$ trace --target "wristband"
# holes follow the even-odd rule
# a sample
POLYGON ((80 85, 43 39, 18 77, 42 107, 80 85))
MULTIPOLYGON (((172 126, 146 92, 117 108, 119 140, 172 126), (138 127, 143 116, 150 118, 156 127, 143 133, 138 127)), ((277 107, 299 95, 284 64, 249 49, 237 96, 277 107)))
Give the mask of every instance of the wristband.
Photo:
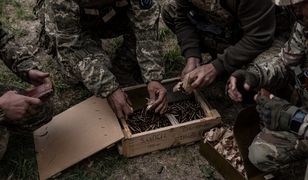
POLYGON ((304 121, 306 115, 307 114, 301 111, 297 111, 292 118, 290 124, 290 130, 295 133, 298 134, 300 128, 304 121))

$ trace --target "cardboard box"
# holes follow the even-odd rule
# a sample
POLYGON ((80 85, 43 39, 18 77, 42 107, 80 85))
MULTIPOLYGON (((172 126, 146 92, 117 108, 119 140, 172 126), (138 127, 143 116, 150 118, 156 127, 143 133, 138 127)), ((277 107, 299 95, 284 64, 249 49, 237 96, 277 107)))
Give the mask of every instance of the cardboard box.
MULTIPOLYGON (((60 114, 54 117, 52 121, 34 132, 34 138, 37 155, 37 159, 40 179, 46 179, 73 165, 99 151, 118 142, 119 152, 127 157, 131 157, 175 146, 194 142, 202 139, 202 132, 215 126, 221 123, 221 118, 218 112, 210 107, 203 97, 196 90, 193 95, 204 111, 205 118, 195 120, 179 124, 174 116, 167 116, 172 125, 166 127, 160 128, 145 132, 134 134, 133 135, 124 119, 120 123, 104 98, 92 97, 80 103, 60 114)), ((146 85, 140 85, 131 87, 125 89, 135 109, 143 108, 147 102, 145 98, 148 97, 146 85)), ((176 78, 167 80, 163 82, 168 91, 168 102, 173 102, 190 98, 191 97, 180 93, 172 93, 172 87, 180 80, 176 78)))

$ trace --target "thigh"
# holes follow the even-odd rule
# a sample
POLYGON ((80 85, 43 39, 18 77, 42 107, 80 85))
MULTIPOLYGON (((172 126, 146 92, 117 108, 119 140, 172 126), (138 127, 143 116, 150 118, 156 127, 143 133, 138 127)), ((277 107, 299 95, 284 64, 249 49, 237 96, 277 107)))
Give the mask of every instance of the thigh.
POLYGON ((297 136, 291 133, 284 131, 271 131, 265 128, 255 137, 253 142, 249 148, 249 158, 252 163, 258 168, 263 171, 272 171, 277 169, 284 165, 294 161, 302 159, 306 155, 297 149, 298 140, 297 136))

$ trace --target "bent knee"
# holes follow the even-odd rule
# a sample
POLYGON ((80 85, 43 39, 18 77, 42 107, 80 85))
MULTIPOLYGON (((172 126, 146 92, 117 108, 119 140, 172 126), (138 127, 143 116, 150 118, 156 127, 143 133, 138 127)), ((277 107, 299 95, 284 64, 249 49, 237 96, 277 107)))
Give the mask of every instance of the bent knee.
POLYGON ((278 166, 275 162, 275 156, 277 156, 276 154, 275 147, 268 144, 258 143, 252 143, 249 148, 249 152, 248 157, 252 164, 260 170, 266 172, 272 171, 278 168, 278 166))

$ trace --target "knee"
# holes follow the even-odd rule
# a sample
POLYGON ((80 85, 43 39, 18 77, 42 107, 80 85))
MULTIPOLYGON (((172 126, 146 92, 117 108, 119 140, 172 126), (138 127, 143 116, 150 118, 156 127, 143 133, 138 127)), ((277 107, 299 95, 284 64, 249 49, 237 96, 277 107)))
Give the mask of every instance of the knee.
POLYGON ((275 155, 275 147, 271 147, 270 145, 261 143, 252 143, 249 148, 249 152, 248 157, 252 164, 260 170, 264 172, 269 172, 274 170, 278 168, 275 163, 274 159, 275 155))

